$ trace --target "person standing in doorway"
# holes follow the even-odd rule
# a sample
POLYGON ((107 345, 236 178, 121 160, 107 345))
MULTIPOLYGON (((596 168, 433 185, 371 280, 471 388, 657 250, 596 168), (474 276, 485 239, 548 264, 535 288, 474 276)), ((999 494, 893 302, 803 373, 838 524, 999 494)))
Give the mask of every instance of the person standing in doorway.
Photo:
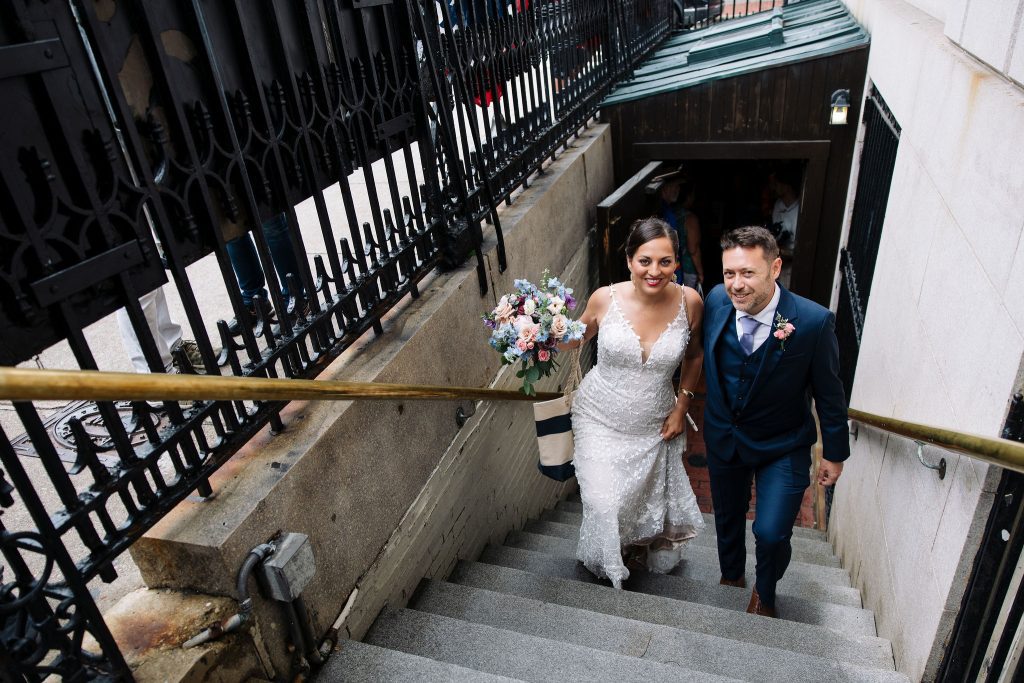
POLYGON ((776 240, 766 228, 751 225, 726 233, 721 240, 724 284, 715 287, 706 298, 705 339, 706 396, 704 422, 722 585, 745 587, 745 519, 749 508, 752 481, 756 485, 757 507, 754 523, 756 578, 747 612, 774 617, 776 613, 776 585, 790 563, 792 529, 806 489, 810 485, 811 449, 818 438, 811 399, 820 425, 824 458, 819 465, 818 482, 825 486, 835 484, 849 455, 846 396, 839 375, 839 357, 833 314, 818 304, 790 292, 776 282, 782 265, 776 240))
POLYGON ((693 210, 696 194, 696 189, 694 184, 685 180, 679 171, 666 177, 660 191, 661 206, 660 217, 677 232, 679 245, 677 283, 696 289, 704 280, 703 266, 701 256, 701 231, 699 219, 693 210))
POLYGON ((800 184, 799 174, 792 169, 786 168, 774 173, 774 186, 776 197, 772 210, 772 232, 776 236, 777 242, 782 249, 794 250, 800 207, 800 201, 798 191, 800 184))

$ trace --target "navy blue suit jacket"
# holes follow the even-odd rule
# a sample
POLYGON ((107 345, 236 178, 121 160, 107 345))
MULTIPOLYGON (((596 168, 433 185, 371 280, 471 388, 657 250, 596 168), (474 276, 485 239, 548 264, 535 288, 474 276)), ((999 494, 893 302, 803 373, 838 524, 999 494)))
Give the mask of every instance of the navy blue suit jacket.
POLYGON ((705 300, 704 332, 705 352, 704 360, 707 394, 704 417, 705 431, 704 437, 709 457, 731 462, 737 454, 743 462, 757 466, 794 452, 807 451, 816 441, 816 429, 810 406, 813 398, 821 428, 824 459, 842 461, 850 457, 845 394, 839 375, 838 345, 834 329, 835 316, 822 306, 782 288, 777 313, 793 324, 795 329, 783 345, 772 333, 765 342, 765 352, 745 399, 733 409, 722 384, 715 349, 724 334, 736 334, 735 309, 723 286, 718 284, 705 300))

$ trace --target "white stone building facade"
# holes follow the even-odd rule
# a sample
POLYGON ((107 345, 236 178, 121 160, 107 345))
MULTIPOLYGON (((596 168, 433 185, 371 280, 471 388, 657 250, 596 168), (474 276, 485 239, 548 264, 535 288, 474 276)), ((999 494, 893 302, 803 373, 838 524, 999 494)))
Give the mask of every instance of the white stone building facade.
MULTIPOLYGON (((998 436, 1013 392, 1020 389, 1024 331, 1024 41, 1024 0, 846 0, 846 4, 872 35, 867 78, 885 100, 902 129, 861 346, 851 407, 873 413, 990 436, 998 436)), ((912 441, 862 427, 835 496, 830 533, 843 560, 876 616, 879 635, 892 640, 898 669, 917 681, 933 679, 964 594, 964 589, 992 503, 1000 471, 961 455, 925 448, 926 460, 947 459, 948 472, 944 480, 920 465, 912 441)))

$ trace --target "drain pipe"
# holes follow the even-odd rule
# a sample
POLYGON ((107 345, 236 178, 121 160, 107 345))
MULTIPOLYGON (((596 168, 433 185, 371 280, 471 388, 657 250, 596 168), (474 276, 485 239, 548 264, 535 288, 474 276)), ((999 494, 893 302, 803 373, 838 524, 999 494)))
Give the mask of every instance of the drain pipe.
POLYGON ((239 611, 221 623, 212 625, 183 644, 184 650, 219 638, 225 634, 235 632, 250 618, 253 608, 253 601, 249 594, 248 587, 248 581, 256 567, 260 565, 266 558, 274 553, 276 548, 273 543, 264 543, 255 547, 248 553, 239 570, 236 585, 236 591, 239 602, 239 611))

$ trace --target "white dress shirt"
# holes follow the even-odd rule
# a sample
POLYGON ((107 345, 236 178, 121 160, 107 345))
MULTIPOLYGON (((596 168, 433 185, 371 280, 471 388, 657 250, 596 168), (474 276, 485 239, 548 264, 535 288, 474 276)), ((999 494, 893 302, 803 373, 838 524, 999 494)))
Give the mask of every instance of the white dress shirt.
POLYGON ((740 322, 740 318, 745 317, 752 317, 760 323, 756 328, 753 334, 754 338, 753 351, 755 351, 765 342, 773 331, 774 320, 776 311, 780 298, 781 290, 776 282, 774 289, 774 293, 768 304, 757 314, 753 316, 749 316, 745 313, 736 310, 735 321, 736 334, 738 338, 742 338, 743 330, 740 322))
POLYGON ((788 206, 780 197, 776 201, 773 207, 772 218, 773 223, 781 223, 783 231, 788 232, 792 238, 795 238, 800 207, 800 203, 798 199, 788 206))

